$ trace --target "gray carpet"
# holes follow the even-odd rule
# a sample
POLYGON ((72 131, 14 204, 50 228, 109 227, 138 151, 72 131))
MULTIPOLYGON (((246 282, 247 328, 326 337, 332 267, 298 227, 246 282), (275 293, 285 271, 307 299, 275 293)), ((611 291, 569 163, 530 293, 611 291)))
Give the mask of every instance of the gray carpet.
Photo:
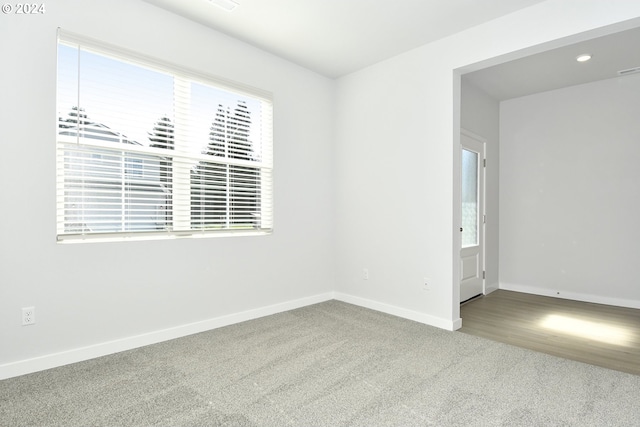
POLYGON ((449 332, 340 302, 332 301, 118 354, 16 378, 0 381, 0 426, 419 426, 640 426, 640 377, 550 356, 456 332, 449 332))

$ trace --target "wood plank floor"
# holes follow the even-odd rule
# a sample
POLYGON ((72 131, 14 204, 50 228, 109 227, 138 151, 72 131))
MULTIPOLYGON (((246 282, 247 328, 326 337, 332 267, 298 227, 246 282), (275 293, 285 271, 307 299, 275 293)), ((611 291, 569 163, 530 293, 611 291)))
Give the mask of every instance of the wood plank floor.
POLYGON ((640 376, 640 310, 574 301, 502 290, 498 291, 461 305, 462 332, 561 357, 634 374, 640 376))

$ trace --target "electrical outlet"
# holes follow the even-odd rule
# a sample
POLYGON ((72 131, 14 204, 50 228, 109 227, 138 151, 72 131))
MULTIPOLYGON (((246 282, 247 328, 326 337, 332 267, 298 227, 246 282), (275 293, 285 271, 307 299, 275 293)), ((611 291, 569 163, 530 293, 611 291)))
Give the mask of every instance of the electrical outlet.
POLYGON ((35 307, 24 307, 26 308, 22 308, 22 324, 23 326, 35 324, 35 307))
POLYGON ((363 280, 369 280, 369 270, 367 268, 363 268, 362 275, 363 280))
POLYGON ((430 291, 431 289, 431 283, 430 279, 426 278, 423 278, 423 290, 426 291, 430 291))

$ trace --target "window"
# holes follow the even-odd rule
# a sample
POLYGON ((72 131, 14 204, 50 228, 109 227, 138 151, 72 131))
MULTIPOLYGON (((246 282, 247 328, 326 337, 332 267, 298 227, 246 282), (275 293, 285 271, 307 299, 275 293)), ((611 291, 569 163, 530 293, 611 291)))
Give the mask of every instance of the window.
POLYGON ((212 78, 60 31, 58 44, 57 159, 57 240, 88 239, 94 237, 157 236, 190 235, 240 232, 259 233, 270 232, 272 227, 272 103, 270 94, 212 78))

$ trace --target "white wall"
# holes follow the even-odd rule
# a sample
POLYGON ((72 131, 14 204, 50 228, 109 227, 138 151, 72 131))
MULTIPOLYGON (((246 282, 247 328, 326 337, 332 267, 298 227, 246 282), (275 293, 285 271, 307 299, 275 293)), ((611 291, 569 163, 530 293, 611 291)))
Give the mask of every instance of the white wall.
POLYGON ((0 174, 3 190, 0 229, 0 374, 1 378, 151 342, 332 297, 333 284, 332 228, 332 160, 334 82, 235 40, 140 1, 110 0, 58 0, 46 3, 46 14, 30 16, 8 15, 0 16, 0 94, 1 143, 0 174), (115 243, 57 244, 55 235, 56 27, 141 52, 194 69, 274 92, 275 186, 275 232, 263 237, 193 239, 115 243), (36 306, 36 325, 21 327, 21 307, 36 306))
POLYGON ((486 214, 485 235, 485 269, 486 273, 485 286, 485 293, 489 293, 499 288, 499 167, 499 132, 500 106, 499 102, 467 81, 463 76, 461 89, 460 124, 462 128, 483 138, 486 142, 485 153, 487 160, 487 164, 485 172, 485 210, 486 214))
POLYGON ((640 287, 635 269, 640 238, 640 193, 637 186, 640 180, 640 74, 552 91, 507 101, 501 103, 500 250, 500 276, 502 288, 588 301, 640 308, 640 287))
POLYGON ((340 297, 363 305, 449 329, 459 328, 459 232, 460 216, 456 208, 459 203, 459 177, 460 74, 587 38, 586 31, 593 37, 631 24, 623 21, 640 16, 640 3, 623 1, 580 1, 551 0, 416 49, 339 79, 337 99, 336 176, 336 289, 340 297), (362 268, 370 269, 370 280, 362 280, 362 268), (431 290, 423 291, 423 278, 429 278, 431 290))

